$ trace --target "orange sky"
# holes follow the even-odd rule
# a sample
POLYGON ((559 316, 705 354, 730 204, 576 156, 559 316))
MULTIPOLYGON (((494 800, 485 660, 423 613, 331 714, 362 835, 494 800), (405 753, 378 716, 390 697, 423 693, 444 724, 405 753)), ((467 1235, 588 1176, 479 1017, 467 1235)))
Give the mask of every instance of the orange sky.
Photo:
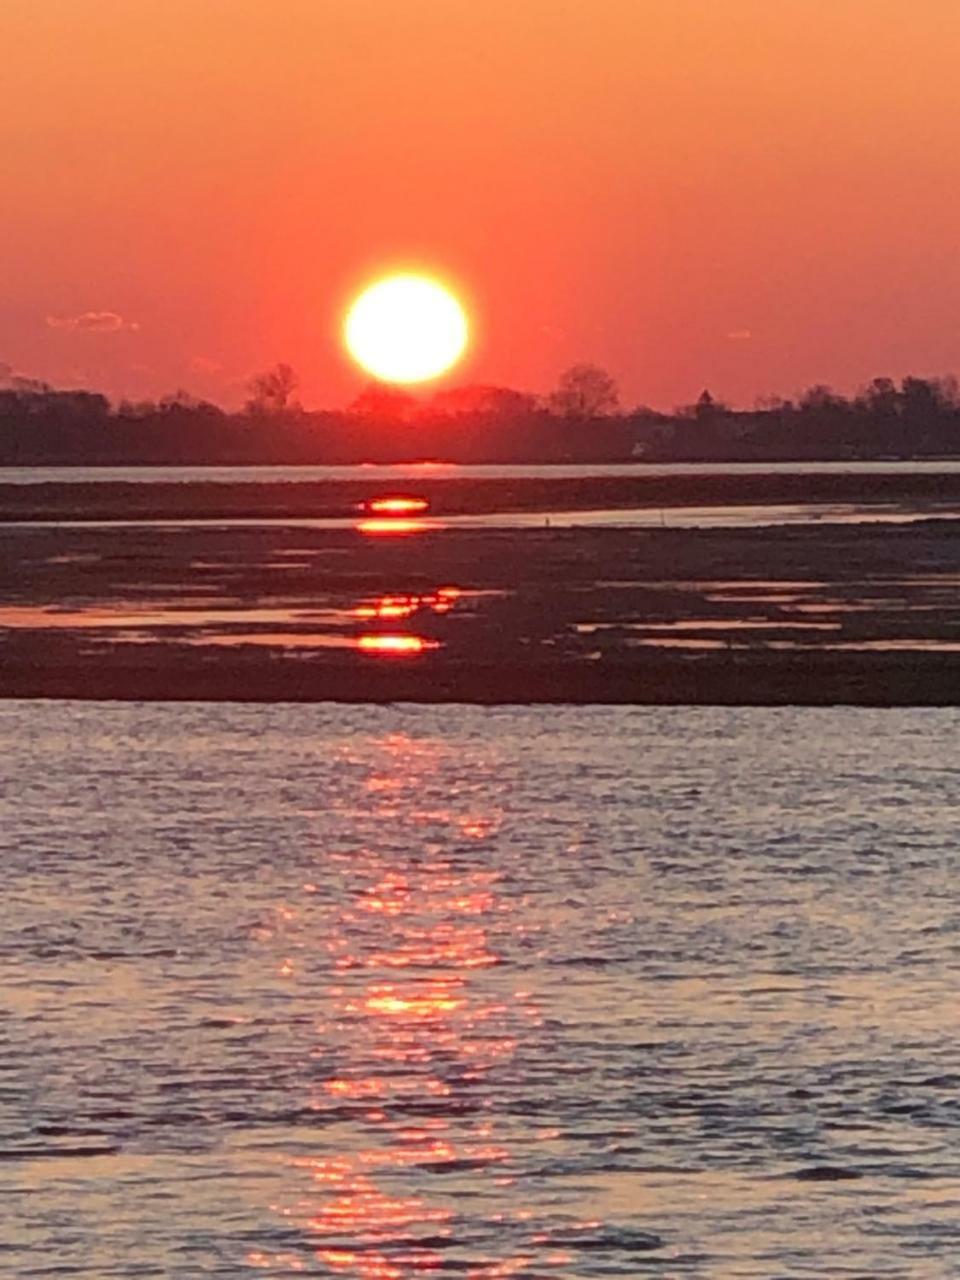
POLYGON ((586 358, 608 366, 627 400, 667 407, 693 399, 704 385, 740 404, 823 380, 847 391, 877 373, 960 371, 960 93, 959 0, 84 0, 2 0, 0 21, 5 73, 0 81, 0 363, 65 385, 90 384, 117 394, 156 394, 181 386, 235 404, 250 372, 285 358, 301 372, 307 405, 339 405, 362 384, 339 350, 339 323, 349 292, 381 268, 424 264, 460 285, 474 307, 479 342, 457 378, 548 390, 564 366, 586 358))

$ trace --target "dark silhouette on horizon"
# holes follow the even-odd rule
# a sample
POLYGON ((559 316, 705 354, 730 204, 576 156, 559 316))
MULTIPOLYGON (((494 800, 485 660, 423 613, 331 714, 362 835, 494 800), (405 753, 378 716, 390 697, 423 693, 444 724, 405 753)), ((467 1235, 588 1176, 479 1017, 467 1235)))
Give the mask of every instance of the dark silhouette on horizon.
POLYGON ((163 465, 324 464, 440 460, 463 463, 501 463, 882 460, 960 456, 960 388, 955 378, 877 378, 851 399, 821 385, 811 387, 795 401, 769 397, 751 410, 733 410, 705 389, 694 404, 669 414, 646 408, 622 409, 617 385, 605 369, 578 363, 563 374, 555 391, 543 398, 499 386, 463 386, 418 396, 402 388, 372 383, 344 410, 307 411, 293 398, 299 381, 290 365, 280 364, 251 380, 250 397, 243 411, 233 414, 181 390, 156 401, 111 403, 105 395, 85 390, 59 390, 35 380, 10 376, 0 390, 0 465, 163 465))

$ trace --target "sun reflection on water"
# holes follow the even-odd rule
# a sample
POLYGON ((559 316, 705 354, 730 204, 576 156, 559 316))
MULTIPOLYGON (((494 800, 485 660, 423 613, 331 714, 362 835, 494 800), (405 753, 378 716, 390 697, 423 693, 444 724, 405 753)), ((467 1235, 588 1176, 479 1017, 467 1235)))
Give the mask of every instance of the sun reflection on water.
POLYGON ((407 633, 377 633, 362 635, 357 640, 357 647, 361 652, 378 655, 412 656, 440 648, 439 643, 420 636, 407 633))
POLYGON ((459 588, 445 587, 433 593, 384 595, 372 601, 367 601, 352 610, 355 617, 366 620, 379 619, 407 619, 420 610, 427 610, 442 614, 450 611, 463 594, 459 588))
MULTIPOLYGON (((297 1224, 314 1260, 333 1275, 389 1280, 430 1271, 484 1280, 527 1272, 536 1259, 537 1274, 551 1274, 570 1259, 536 1239, 523 1209, 504 1200, 491 1221, 490 1201, 506 1196, 520 1174, 520 1154, 494 1118, 498 1073, 510 1072, 526 1027, 541 1018, 529 991, 511 989, 509 972, 494 980, 503 959, 498 941, 511 934, 513 904, 498 892, 500 874, 492 863, 492 842, 503 820, 500 812, 462 812, 421 798, 432 791, 432 745, 394 733, 382 741, 382 762, 365 780, 374 820, 383 824, 384 845, 326 857, 323 870, 335 883, 303 886, 314 900, 322 891, 329 905, 325 927, 316 933, 330 983, 315 1030, 308 1106, 320 1124, 317 1154, 293 1156, 290 1163, 309 1188, 298 1202, 279 1211, 297 1224)), ((251 1265, 275 1265, 264 1252, 251 1265)))
MULTIPOLYGON (((445 614, 450 612, 462 597, 462 591, 455 587, 446 587, 427 594, 398 594, 384 595, 356 606, 353 611, 354 617, 372 623, 387 623, 406 622, 420 614, 445 614)), ((441 648, 437 640, 407 631, 372 631, 356 638, 356 647, 363 653, 385 657, 396 656, 413 656, 441 648)))
POLYGON ((409 516, 426 512, 429 506, 428 501, 421 497, 395 495, 375 498, 361 504, 361 509, 378 516, 409 516))
POLYGON ((410 535, 439 529, 443 527, 437 522, 433 521, 394 517, 372 517, 358 521, 356 528, 362 534, 370 536, 410 535))

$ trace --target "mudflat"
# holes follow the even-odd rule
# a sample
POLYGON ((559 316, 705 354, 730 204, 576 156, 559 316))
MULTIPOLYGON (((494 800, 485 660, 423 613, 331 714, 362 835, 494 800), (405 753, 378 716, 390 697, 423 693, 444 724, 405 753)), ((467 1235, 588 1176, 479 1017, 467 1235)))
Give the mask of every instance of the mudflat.
MULTIPOLYGON (((852 705, 958 705, 960 699, 960 521, 917 519, 905 524, 818 524, 751 529, 441 528, 397 536, 366 536, 356 528, 171 524, 161 528, 39 527, 10 522, 0 535, 0 696, 185 700, 559 702, 852 705)), ((159 502, 150 485, 139 488, 141 504, 159 502)))

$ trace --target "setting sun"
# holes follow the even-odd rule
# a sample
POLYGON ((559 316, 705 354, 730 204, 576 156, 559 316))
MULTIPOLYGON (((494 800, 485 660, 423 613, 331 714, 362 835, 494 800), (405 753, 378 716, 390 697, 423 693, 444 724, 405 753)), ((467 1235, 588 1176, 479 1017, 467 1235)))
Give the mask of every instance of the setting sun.
POLYGON ((462 357, 468 341, 469 327, 464 308, 451 291, 437 281, 426 276, 406 273, 386 277, 369 286, 352 303, 344 323, 344 341, 353 359, 378 380, 397 383, 415 383, 432 379, 447 371, 462 357))

